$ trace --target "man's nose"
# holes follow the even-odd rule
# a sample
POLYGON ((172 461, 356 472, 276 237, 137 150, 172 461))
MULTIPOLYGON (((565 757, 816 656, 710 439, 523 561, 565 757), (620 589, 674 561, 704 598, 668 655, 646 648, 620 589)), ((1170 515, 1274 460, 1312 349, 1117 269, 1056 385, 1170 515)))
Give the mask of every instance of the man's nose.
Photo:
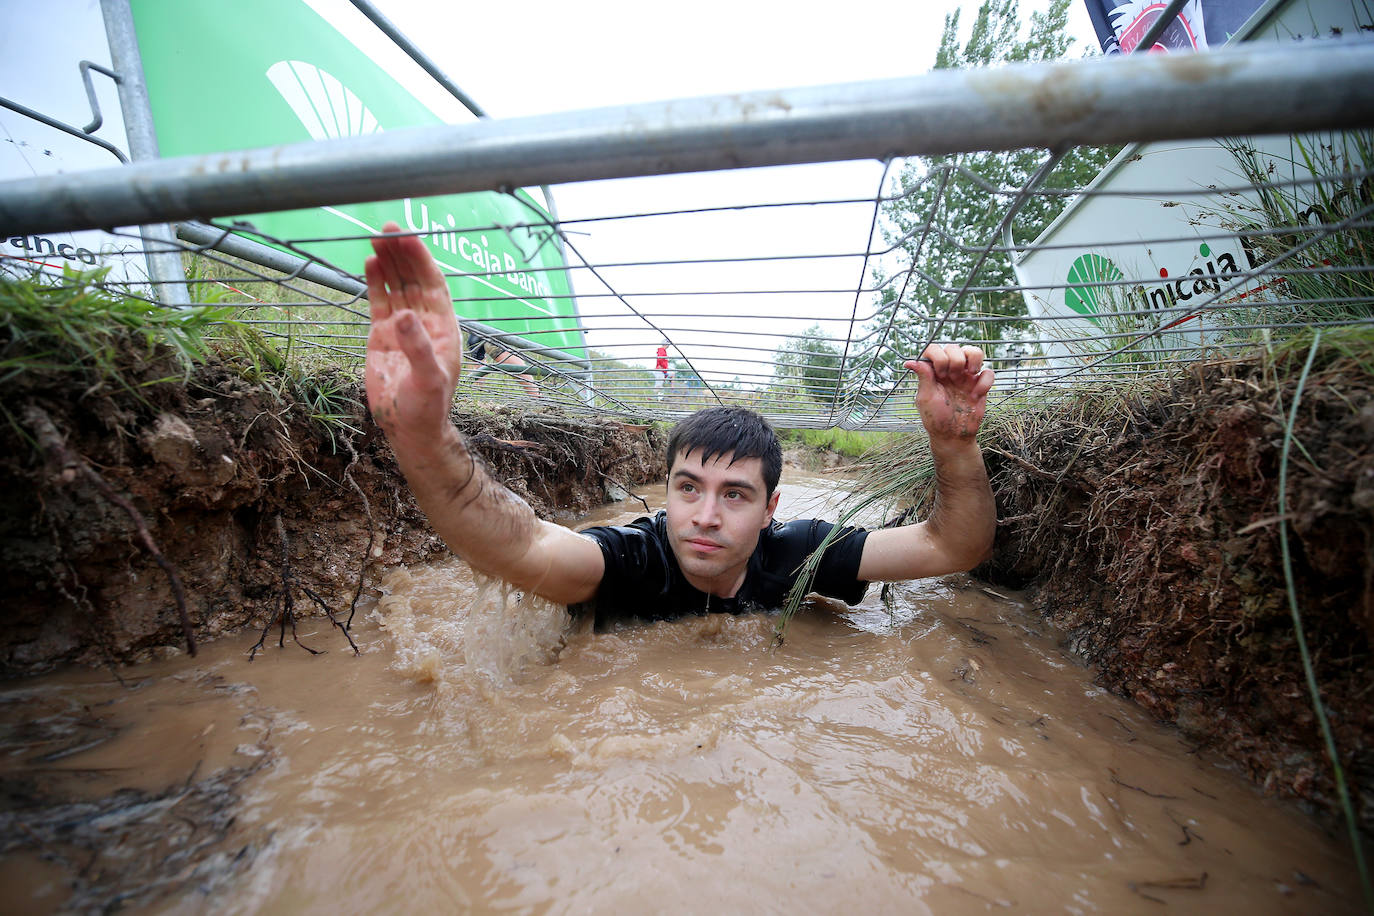
POLYGON ((695 510, 693 520, 695 525, 699 528, 714 528, 719 526, 720 517, 715 498, 707 498, 698 501, 695 505, 695 510))

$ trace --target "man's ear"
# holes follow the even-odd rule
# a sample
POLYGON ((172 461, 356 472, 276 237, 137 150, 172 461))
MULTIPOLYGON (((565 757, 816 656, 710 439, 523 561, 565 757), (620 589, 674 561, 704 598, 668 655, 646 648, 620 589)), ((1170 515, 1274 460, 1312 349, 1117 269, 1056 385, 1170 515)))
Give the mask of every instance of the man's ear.
POLYGON ((767 513, 761 528, 767 528, 772 522, 780 497, 780 491, 775 490, 769 498, 767 505, 767 513))

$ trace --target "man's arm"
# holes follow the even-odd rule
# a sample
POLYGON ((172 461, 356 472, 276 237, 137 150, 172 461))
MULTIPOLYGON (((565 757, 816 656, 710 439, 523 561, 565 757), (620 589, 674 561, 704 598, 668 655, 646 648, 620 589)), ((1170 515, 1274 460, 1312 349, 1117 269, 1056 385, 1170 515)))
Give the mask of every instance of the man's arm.
MULTIPOLYGON (((373 238, 374 255, 365 264, 371 322, 367 346, 366 379, 368 403, 374 418, 386 435, 421 509, 450 548, 476 569, 557 603, 575 603, 593 598, 605 569, 599 545, 562 527, 538 519, 528 504, 491 478, 452 423, 449 413, 462 362, 462 337, 445 280, 421 240, 413 236, 373 238)), ((383 232, 400 232, 397 224, 388 222, 383 232)))
POLYGON ((935 466, 936 489, 933 510, 927 519, 914 525, 871 531, 866 539, 859 569, 859 578, 866 581, 897 581, 934 576, 971 569, 990 555, 996 527, 996 509, 981 451, 974 440, 985 411, 987 394, 993 383, 993 371, 983 366, 983 352, 977 348, 934 344, 923 353, 924 361, 910 360, 904 364, 921 378, 916 402, 929 439, 935 466))

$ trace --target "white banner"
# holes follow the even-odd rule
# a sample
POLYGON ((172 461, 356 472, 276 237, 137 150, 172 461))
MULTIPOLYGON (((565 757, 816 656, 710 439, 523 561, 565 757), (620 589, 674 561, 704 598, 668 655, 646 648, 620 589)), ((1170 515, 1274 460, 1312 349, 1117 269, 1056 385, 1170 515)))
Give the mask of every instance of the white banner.
MULTIPOLYGON (((1015 272, 1038 333, 1043 355, 1062 364, 1112 348, 1108 341, 1086 347, 1064 341, 1156 328, 1158 346, 1169 349, 1206 343, 1217 320, 1205 308, 1191 312, 1190 306, 1214 301, 1247 304, 1270 294, 1271 276, 1245 277, 1262 266, 1256 250, 1233 233, 1258 215, 1258 199, 1253 193, 1211 194, 1207 189, 1244 187, 1250 183, 1235 154, 1215 140, 1128 145, 1088 188, 1092 193, 1074 202, 1015 263, 1015 272), (1164 312, 1160 315, 1111 320, 1109 313, 1127 311, 1164 312)), ((1332 35, 1369 28, 1368 13, 1342 0, 1290 0, 1261 11, 1236 38, 1248 41, 1336 40, 1332 35)), ((1340 160, 1344 139, 1282 136, 1247 139, 1270 182, 1311 182, 1313 174, 1303 152, 1331 147, 1320 154, 1340 160)), ((1219 99, 1217 104, 1263 104, 1262 100, 1219 99)))

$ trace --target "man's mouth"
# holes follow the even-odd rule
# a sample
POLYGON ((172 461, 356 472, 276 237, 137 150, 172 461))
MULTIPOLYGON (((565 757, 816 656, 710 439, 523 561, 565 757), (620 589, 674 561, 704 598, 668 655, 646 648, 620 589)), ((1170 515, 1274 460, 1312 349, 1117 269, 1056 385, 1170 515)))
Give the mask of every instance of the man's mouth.
POLYGON ((690 547, 699 552, 708 553, 722 549, 723 545, 710 540, 697 538, 689 538, 685 541, 690 547))

